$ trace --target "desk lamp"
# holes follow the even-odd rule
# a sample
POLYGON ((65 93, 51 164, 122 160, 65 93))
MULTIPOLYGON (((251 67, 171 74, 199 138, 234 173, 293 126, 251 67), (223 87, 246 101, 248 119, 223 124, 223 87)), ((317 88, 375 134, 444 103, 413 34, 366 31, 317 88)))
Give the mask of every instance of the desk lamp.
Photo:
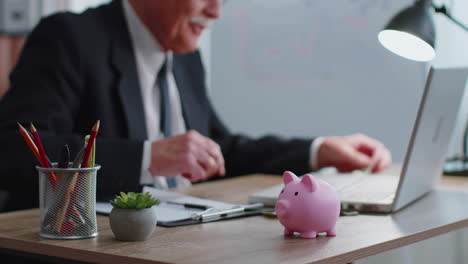
MULTIPOLYGON (((436 56, 435 47, 435 37, 436 33, 432 15, 432 9, 437 13, 442 13, 454 23, 467 31, 468 27, 453 17, 444 5, 440 6, 433 5, 432 0, 416 0, 413 5, 404 9, 394 16, 383 30, 378 35, 379 42, 386 48, 392 52, 400 56, 410 60, 424 62, 431 61, 436 56)), ((449 159, 446 163, 444 169, 444 173, 450 175, 463 175, 468 176, 468 151, 467 147, 468 141, 468 123, 464 130, 463 147, 463 156, 449 159)))
POLYGON ((413 5, 400 11, 397 15, 393 17, 384 29, 378 35, 378 39, 383 46, 392 52, 402 57, 416 61, 431 61, 435 56, 435 28, 432 16, 430 12, 431 2, 424 0, 417 0, 413 5))

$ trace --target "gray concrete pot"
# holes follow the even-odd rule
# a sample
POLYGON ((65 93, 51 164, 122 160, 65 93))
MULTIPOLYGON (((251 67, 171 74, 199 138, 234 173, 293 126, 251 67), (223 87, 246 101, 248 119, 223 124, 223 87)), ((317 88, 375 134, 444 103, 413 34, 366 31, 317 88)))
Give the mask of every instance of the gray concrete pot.
POLYGON ((126 241, 140 241, 147 240, 155 230, 157 222, 156 212, 156 208, 154 206, 150 208, 140 209, 127 209, 113 208, 110 214, 109 218, 111 229, 114 235, 117 240, 126 241))

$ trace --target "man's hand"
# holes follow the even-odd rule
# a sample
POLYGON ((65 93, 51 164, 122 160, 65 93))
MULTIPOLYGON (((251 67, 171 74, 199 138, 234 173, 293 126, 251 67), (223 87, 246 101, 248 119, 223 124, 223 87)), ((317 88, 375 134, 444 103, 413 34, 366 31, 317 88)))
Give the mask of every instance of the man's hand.
POLYGON ((365 135, 359 134, 341 137, 330 137, 326 138, 320 147, 318 153, 318 168, 330 166, 336 167, 340 172, 349 172, 354 170, 370 168, 372 173, 376 173, 381 171, 391 165, 391 153, 382 143, 365 135))
POLYGON ((176 136, 153 142, 151 148, 151 161, 149 169, 152 175, 172 176, 181 175, 193 182, 204 180, 216 175, 225 176, 224 160, 219 145, 210 139, 199 134, 198 132, 191 130, 182 135, 176 136))

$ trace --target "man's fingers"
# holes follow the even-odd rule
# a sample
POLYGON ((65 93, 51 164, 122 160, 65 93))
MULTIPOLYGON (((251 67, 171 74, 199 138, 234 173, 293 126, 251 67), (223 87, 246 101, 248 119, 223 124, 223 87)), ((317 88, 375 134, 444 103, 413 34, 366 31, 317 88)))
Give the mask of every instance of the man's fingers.
POLYGON ((370 157, 363 153, 362 153, 350 146, 349 146, 342 148, 342 163, 340 167, 338 164, 337 168, 341 171, 351 171, 353 170, 367 168, 369 165, 371 161, 370 157))
POLYGON ((378 142, 375 143, 375 148, 372 150, 370 154, 369 154, 361 149, 358 150, 370 156, 370 162, 368 166, 369 172, 374 173, 375 173, 379 172, 388 167, 391 163, 391 154, 389 150, 382 144, 378 142))
POLYGON ((361 134, 357 134, 347 138, 355 143, 351 143, 356 146, 357 150, 371 157, 370 162, 368 166, 371 170, 372 174, 373 173, 379 172, 390 166, 392 161, 390 152, 382 143, 377 140, 361 134))
POLYGON ((225 174, 225 163, 224 158, 222 154, 221 150, 218 145, 214 143, 215 145, 215 146, 209 149, 208 152, 209 154, 216 162, 218 169, 216 173, 220 175, 220 176, 224 176, 225 174))
POLYGON ((205 173, 205 178, 202 179, 204 179, 208 178, 214 175, 219 172, 219 167, 217 163, 209 154, 205 153, 200 155, 197 158, 197 160, 201 167, 204 169, 205 173))
POLYGON ((366 168, 370 165, 371 159, 366 155, 359 152, 355 152, 354 155, 351 156, 348 163, 349 163, 349 165, 355 169, 362 169, 366 168))
POLYGON ((197 163, 201 166, 205 173, 203 180, 214 175, 220 171, 219 167, 224 166, 224 160, 222 159, 222 155, 220 155, 219 146, 215 143, 209 139, 203 136, 195 131, 191 130, 186 133, 183 136, 185 140, 185 144, 184 151, 189 154, 194 156, 197 163))
POLYGON ((221 149, 217 143, 208 138, 204 138, 202 147, 215 162, 217 168, 215 172, 217 174, 224 176, 225 172, 225 162, 222 154, 221 149))
POLYGON ((378 142, 367 141, 365 142, 360 142, 358 146, 357 145, 357 150, 368 155, 369 156, 373 156, 378 153, 375 152, 377 152, 384 148, 385 148, 384 145, 378 142))
POLYGON ((206 174, 205 170, 200 165, 197 160, 193 155, 188 154, 184 160, 183 162, 182 175, 187 178, 192 182, 196 182, 201 180, 207 177, 206 174))
POLYGON ((220 176, 224 177, 226 174, 226 170, 224 164, 220 169, 218 173, 220 176))
POLYGON ((223 155, 215 154, 212 153, 208 155, 210 156, 210 157, 214 163, 213 169, 214 167, 215 171, 213 173, 213 175, 216 174, 220 176, 224 176, 225 174, 224 160, 222 156, 223 155))
POLYGON ((219 145, 195 131, 189 131, 182 135, 167 138, 153 143, 152 146, 150 170, 153 175, 163 175, 167 176, 182 175, 192 181, 199 181, 218 174, 223 176, 225 172, 224 161, 219 145))
POLYGON ((382 143, 375 139, 369 137, 363 134, 357 134, 347 137, 348 142, 349 141, 350 141, 351 145, 355 146, 355 148, 361 152, 366 154, 369 156, 374 156, 375 152, 385 147, 382 143))
POLYGON ((317 154, 318 158, 317 168, 322 168, 328 166, 335 166, 339 171, 348 172, 355 170, 369 169, 377 173, 391 165, 391 156, 390 152, 381 142, 362 134, 353 135, 342 137, 329 137, 325 139, 321 145, 317 154))
POLYGON ((382 151, 377 163, 374 167, 372 171, 374 173, 380 172, 390 166, 392 162, 391 155, 390 151, 388 149, 384 148, 382 151))

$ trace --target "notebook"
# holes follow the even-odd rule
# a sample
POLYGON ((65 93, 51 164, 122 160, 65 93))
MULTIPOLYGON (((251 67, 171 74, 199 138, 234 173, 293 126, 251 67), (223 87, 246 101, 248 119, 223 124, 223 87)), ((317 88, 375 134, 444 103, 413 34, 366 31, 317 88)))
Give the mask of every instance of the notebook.
MULTIPOLYGON (((396 174, 374 175, 358 171, 346 174, 332 173, 311 173, 315 176, 327 181, 336 188, 340 196, 342 210, 353 210, 361 212, 386 213, 397 211, 431 191, 437 183, 442 173, 442 166, 444 162, 450 138, 451 138, 465 88, 468 74, 468 68, 437 68, 431 67, 428 76, 408 146, 403 164, 396 174)), ((273 206, 283 186, 281 184, 248 196, 250 203, 262 202, 266 205, 273 206)))

